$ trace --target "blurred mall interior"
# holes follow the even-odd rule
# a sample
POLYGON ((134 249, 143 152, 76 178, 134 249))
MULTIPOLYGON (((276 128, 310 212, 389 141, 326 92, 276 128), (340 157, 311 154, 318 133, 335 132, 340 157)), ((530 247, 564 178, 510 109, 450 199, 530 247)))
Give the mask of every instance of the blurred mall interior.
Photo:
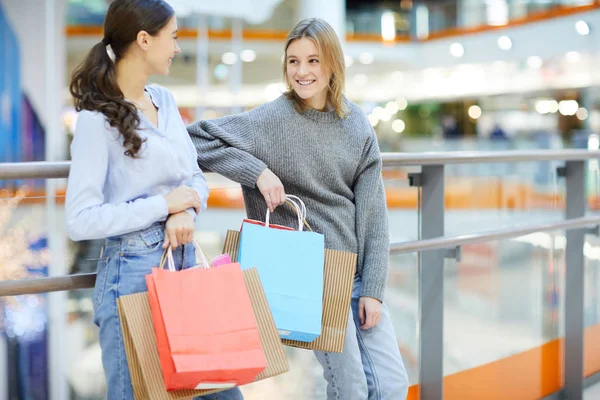
MULTIPOLYGON (((346 67, 345 95, 365 111, 377 135, 382 152, 520 151, 600 148, 600 0, 221 0, 217 2, 170 0, 178 15, 180 54, 174 59, 169 76, 151 78, 172 91, 186 123, 242 112, 279 97, 285 89, 282 78, 283 45, 288 31, 303 17, 320 17, 328 21, 342 38, 346 67)), ((564 336, 566 232, 561 230, 463 246, 460 260, 445 260, 443 375, 462 377, 468 385, 487 387, 481 368, 542 347, 564 336)), ((69 78, 88 50, 102 39, 104 15, 111 0, 0 0, 0 163, 69 160, 69 147, 77 118, 68 89, 69 78)), ((97 329, 92 322, 92 289, 0 298, 0 400, 97 400, 105 397, 97 329)), ((519 163, 456 164, 445 167, 445 235, 458 235, 563 220, 566 187, 557 170, 561 161, 532 161, 519 163)), ((0 281, 95 271, 102 241, 71 242, 67 237, 64 219, 65 179, 0 180, 0 281)), ((419 255, 415 252, 391 256, 389 281, 386 296, 411 385, 419 385, 419 255)), ((248 400, 325 399, 325 383, 318 363, 309 351, 287 348, 291 373, 243 388, 248 400)), ((222 177, 208 173, 211 190, 209 209, 198 219, 196 236, 210 256, 219 255, 227 229, 239 229, 244 213, 240 186, 222 177)), ((408 174, 419 170, 419 166, 384 169, 392 242, 421 240, 421 191, 409 185, 408 174)), ((584 325, 600 339, 600 238, 586 235, 584 325)), ((548 396, 562 387, 559 361, 545 358, 536 371, 520 371, 522 390, 501 398, 491 394, 479 398, 533 399, 548 396), (554 378, 539 375, 543 372, 555 371, 554 378)), ((598 215, 600 204, 600 173, 597 159, 586 163, 586 215, 598 215)), ((586 347, 585 376, 600 372, 600 353, 586 347)), ((600 392, 587 389, 585 399, 600 399, 600 392)))

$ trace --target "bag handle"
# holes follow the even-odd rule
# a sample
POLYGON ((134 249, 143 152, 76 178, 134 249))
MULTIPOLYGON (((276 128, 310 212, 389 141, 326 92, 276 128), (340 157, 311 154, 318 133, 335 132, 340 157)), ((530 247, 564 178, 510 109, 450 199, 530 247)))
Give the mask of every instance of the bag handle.
POLYGON ((159 264, 159 268, 163 270, 165 262, 167 262, 168 267, 169 271, 174 272, 176 272, 171 246, 164 250, 164 251, 161 257, 160 263, 159 264))
MULTIPOLYGON (((303 231, 303 227, 306 226, 310 231, 314 231, 312 229, 306 220, 307 210, 305 205, 303 201, 299 197, 292 195, 286 195, 286 204, 292 208, 296 214, 298 219, 298 231, 303 231)), ((270 226, 270 211, 271 210, 267 209, 265 221, 265 226, 268 227, 270 226)))
MULTIPOLYGON (((293 200, 289 199, 289 195, 286 195, 286 203, 290 202, 294 205, 292 207, 296 213, 298 221, 298 231, 302 231, 303 226, 302 225, 302 219, 303 217, 300 210, 297 205, 293 200)), ((270 210, 268 209, 267 208, 265 222, 265 226, 268 227, 270 226, 270 210)))
POLYGON ((304 202, 298 197, 294 195, 286 195, 286 203, 291 203, 291 205, 295 206, 302 218, 306 218, 307 214, 307 210, 304 202))
MULTIPOLYGON (((199 244, 194 238, 192 244, 194 245, 196 252, 196 267, 205 268, 211 268, 212 264, 206 256, 199 244)), ((159 268, 163 270, 165 262, 167 262, 168 269, 172 272, 176 272, 176 270, 173 256, 171 246, 169 246, 163 253, 159 264, 159 268)))
POLYGON ((196 239, 193 239, 192 244, 194 245, 196 252, 196 263, 197 263, 196 267, 207 268, 205 269, 213 267, 213 265, 212 264, 201 248, 199 244, 196 239))
POLYGON ((289 197, 294 198, 300 200, 302 208, 302 212, 301 210, 300 212, 301 208, 294 200, 290 199, 286 200, 286 204, 291 207, 295 209, 297 214, 302 214, 302 222, 306 228, 308 228, 309 231, 314 232, 312 228, 309 224, 306 219, 306 207, 302 201, 297 197, 295 196, 289 195, 289 197))

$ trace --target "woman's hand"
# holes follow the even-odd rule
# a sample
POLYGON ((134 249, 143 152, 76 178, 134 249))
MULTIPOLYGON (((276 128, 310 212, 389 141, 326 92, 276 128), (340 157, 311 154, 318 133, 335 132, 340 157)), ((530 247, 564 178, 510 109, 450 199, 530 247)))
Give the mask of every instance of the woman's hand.
POLYGON ((188 186, 181 185, 164 196, 168 206, 168 214, 175 214, 193 207, 198 215, 201 210, 201 205, 200 198, 196 190, 188 186))
POLYGON ((359 307, 358 311, 361 324, 361 329, 366 330, 374 327, 378 325, 381 319, 382 303, 377 299, 369 297, 360 297, 359 302, 359 307))
POLYGON ((268 168, 262 172, 257 181, 256 185, 264 198, 271 213, 280 205, 284 204, 286 200, 285 195, 285 191, 282 183, 278 177, 268 168))
POLYGON ((163 247, 165 249, 170 246, 174 250, 180 245, 188 244, 192 242, 195 229, 195 224, 194 219, 188 212, 184 211, 169 216, 166 223, 165 236, 163 247))

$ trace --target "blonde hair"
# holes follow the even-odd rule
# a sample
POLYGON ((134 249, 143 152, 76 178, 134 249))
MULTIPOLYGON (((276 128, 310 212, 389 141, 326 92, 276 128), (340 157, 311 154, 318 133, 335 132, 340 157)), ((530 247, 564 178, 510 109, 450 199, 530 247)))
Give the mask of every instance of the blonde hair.
POLYGON ((294 102, 297 110, 301 113, 310 108, 301 97, 297 95, 287 77, 287 51, 292 42, 303 38, 307 38, 313 41, 318 51, 323 66, 327 72, 331 73, 328 89, 327 100, 339 117, 343 118, 347 116, 349 112, 348 108, 344 103, 343 93, 345 80, 345 61, 339 38, 331 26, 326 21, 316 18, 308 18, 301 21, 291 30, 286 39, 285 46, 284 68, 283 73, 287 88, 285 95, 294 102))

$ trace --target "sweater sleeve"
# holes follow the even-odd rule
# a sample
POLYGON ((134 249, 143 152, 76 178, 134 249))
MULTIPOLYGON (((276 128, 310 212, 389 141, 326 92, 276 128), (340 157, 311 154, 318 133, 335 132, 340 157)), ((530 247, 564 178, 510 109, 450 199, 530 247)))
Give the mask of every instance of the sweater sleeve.
POLYGON ((231 116, 209 121, 200 121, 188 126, 188 132, 196 149, 199 165, 212 171, 220 174, 247 187, 255 188, 258 178, 268 166, 255 156, 255 138, 252 123, 246 112, 238 115, 231 116))
POLYGON ((356 227, 358 242, 358 264, 363 266, 361 297, 371 297, 383 301, 384 293, 387 281, 389 256, 389 237, 388 214, 382 175, 382 163, 377 139, 372 129, 366 142, 354 182, 354 188, 356 215, 356 227))

